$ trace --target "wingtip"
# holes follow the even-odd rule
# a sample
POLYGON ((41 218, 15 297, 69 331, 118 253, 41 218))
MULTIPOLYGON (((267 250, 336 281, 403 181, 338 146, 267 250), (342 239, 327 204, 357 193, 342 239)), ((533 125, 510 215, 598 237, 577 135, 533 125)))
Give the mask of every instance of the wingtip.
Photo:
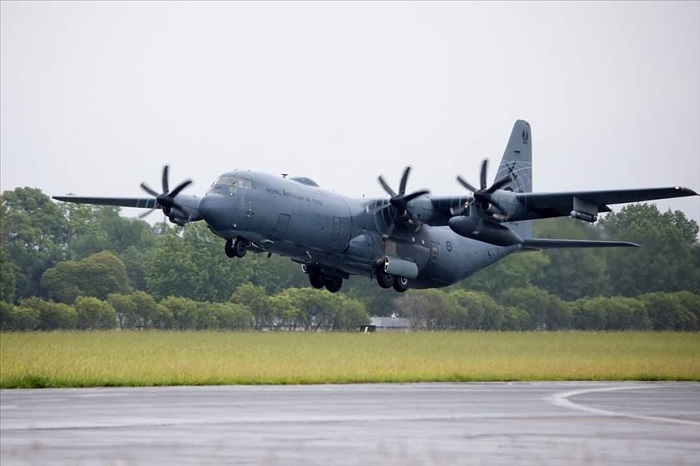
POLYGON ((684 195, 692 196, 696 196, 700 195, 695 191, 689 188, 682 186, 675 186, 674 189, 680 192, 684 193, 684 195))

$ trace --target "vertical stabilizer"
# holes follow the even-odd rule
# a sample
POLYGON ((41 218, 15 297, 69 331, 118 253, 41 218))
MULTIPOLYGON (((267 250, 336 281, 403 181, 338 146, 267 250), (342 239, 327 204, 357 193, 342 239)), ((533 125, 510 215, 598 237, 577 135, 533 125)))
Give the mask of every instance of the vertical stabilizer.
MULTIPOLYGON (((513 180, 502 188, 503 189, 519 193, 532 192, 532 137, 530 124, 523 120, 516 120, 505 151, 500 163, 498 171, 495 177, 495 181, 510 174, 513 180)), ((532 221, 508 222, 508 227, 515 231, 521 238, 525 239, 532 238, 532 221)))

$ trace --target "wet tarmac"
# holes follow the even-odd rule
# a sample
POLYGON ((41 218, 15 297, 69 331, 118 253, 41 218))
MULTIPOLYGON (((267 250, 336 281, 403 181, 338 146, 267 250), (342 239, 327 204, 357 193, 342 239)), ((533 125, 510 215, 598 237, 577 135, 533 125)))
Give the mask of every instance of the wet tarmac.
POLYGON ((149 465, 153 464, 242 465, 513 465, 700 464, 700 383, 603 383, 537 383, 435 384, 284 386, 238 386, 29 390, 0 390, 0 462, 3 466, 31 464, 52 465, 149 465))

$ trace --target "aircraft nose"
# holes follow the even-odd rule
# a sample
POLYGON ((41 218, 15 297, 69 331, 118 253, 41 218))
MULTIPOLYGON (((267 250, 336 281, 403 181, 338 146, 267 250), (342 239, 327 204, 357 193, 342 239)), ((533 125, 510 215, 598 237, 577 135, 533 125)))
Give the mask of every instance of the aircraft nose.
POLYGON ((230 209, 227 208, 227 198, 219 194, 208 194, 199 200, 198 211, 202 218, 215 230, 222 230, 230 228, 232 223, 230 216, 230 209))

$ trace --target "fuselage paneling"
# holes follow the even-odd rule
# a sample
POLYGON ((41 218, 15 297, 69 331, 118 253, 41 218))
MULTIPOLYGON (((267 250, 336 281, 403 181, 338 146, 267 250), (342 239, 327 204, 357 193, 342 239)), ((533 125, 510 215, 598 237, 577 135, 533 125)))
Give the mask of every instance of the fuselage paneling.
POLYGON ((236 171, 223 175, 247 181, 225 185, 214 185, 206 196, 217 196, 217 202, 226 204, 225 214, 206 220, 215 233, 226 238, 243 237, 265 250, 293 258, 299 261, 352 274, 372 275, 385 256, 396 257, 413 262, 418 266, 418 277, 412 281, 412 287, 421 288, 447 286, 493 263, 516 249, 498 247, 459 236, 447 227, 424 225, 418 228, 402 225, 401 220, 390 215, 389 208, 368 214, 366 206, 380 204, 382 200, 351 199, 304 183, 260 173, 236 171))

